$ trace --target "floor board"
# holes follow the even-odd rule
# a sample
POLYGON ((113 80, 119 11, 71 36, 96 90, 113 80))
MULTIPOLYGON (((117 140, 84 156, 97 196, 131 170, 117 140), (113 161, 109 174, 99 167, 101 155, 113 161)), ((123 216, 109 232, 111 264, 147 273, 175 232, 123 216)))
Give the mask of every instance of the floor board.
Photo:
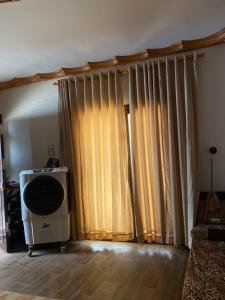
POLYGON ((38 296, 70 300, 71 299, 88 299, 99 300, 109 299, 124 300, 128 299, 175 300, 180 300, 187 261, 188 253, 187 249, 167 246, 143 244, 93 241, 83 241, 69 243, 66 253, 61 254, 57 248, 35 251, 32 258, 28 257, 26 252, 9 254, 0 253, 0 289, 5 289, 10 291, 38 296))

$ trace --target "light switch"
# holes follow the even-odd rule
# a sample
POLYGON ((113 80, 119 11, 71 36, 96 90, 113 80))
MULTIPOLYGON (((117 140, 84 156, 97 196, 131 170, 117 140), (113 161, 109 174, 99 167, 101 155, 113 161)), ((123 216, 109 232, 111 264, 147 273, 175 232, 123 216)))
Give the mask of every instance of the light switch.
POLYGON ((51 157, 55 157, 55 145, 48 145, 48 156, 51 157))

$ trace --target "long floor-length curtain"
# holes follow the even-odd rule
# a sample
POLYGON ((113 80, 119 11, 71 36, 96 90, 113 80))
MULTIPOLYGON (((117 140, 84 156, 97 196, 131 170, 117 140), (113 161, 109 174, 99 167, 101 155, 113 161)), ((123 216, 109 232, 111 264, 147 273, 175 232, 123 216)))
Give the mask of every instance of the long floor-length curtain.
POLYGON ((195 53, 193 59, 184 54, 181 58, 175 57, 155 60, 129 67, 129 98, 131 125, 132 162, 134 210, 138 241, 146 240, 150 242, 170 243, 177 245, 190 245, 191 240, 190 233, 194 223, 198 198, 198 148, 197 125, 197 101, 196 92, 197 77, 196 66, 197 56, 195 53))
POLYGON ((131 199, 128 177, 128 157, 126 139, 126 124, 123 101, 119 80, 119 75, 117 71, 103 73, 98 73, 90 75, 79 76, 72 79, 64 79, 59 81, 59 109, 61 152, 62 153, 61 162, 65 165, 69 167, 70 193, 71 205, 72 239, 110 239, 118 241, 125 241, 133 239, 133 223, 131 205, 131 199))

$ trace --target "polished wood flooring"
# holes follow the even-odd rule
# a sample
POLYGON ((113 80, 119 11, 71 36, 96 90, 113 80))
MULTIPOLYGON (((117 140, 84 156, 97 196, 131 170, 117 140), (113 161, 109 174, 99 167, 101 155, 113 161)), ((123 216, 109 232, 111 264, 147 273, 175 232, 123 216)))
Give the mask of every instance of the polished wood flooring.
POLYGON ((26 252, 10 254, 0 253, 0 289, 5 289, 10 291, 38 296, 69 300, 74 299, 91 299, 95 300, 114 299, 116 300, 125 299, 177 300, 181 298, 182 289, 187 261, 188 253, 187 249, 167 246, 144 244, 92 241, 84 241, 80 242, 74 242, 69 244, 66 252, 62 254, 57 248, 34 251, 34 257, 28 257, 26 252))

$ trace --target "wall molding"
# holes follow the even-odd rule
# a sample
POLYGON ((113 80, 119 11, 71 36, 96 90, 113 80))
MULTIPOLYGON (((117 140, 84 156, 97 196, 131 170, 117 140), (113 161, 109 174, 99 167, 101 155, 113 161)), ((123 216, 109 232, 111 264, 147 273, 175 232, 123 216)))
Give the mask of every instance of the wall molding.
POLYGON ((21 0, 0 0, 0 4, 3 3, 12 2, 16 2, 21 0))
POLYGON ((161 57, 180 53, 197 49, 205 48, 224 43, 225 41, 225 27, 219 31, 213 34, 206 37, 192 40, 183 40, 171 45, 167 47, 161 48, 147 49, 141 52, 129 55, 119 56, 115 56, 109 59, 100 61, 91 62, 87 62, 86 64, 76 67, 66 68, 62 68, 56 71, 47 73, 38 73, 34 75, 26 77, 22 77, 14 78, 10 80, 0 82, 0 90, 2 90, 26 85, 43 81, 51 80, 61 78, 66 76, 78 74, 105 68, 109 68, 115 66, 125 65, 133 62, 142 61, 147 59, 161 57))

